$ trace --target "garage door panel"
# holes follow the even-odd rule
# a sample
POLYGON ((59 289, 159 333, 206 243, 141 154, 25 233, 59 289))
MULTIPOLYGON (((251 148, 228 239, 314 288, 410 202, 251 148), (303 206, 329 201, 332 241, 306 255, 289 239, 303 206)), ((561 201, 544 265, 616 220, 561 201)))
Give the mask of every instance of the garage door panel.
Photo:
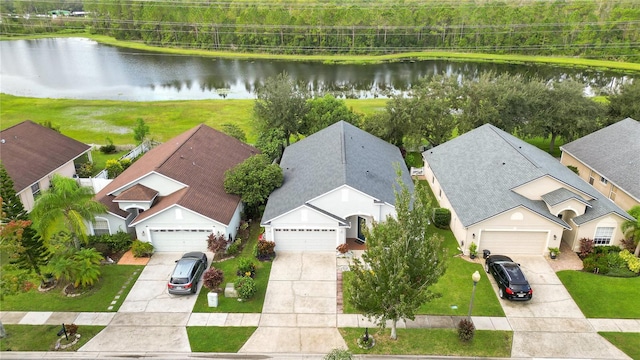
POLYGON ((207 251, 207 238, 213 232, 210 230, 150 230, 151 237, 151 241, 154 246, 154 251, 163 252, 178 252, 201 251, 207 251))
POLYGON ((479 251, 486 249, 490 250, 492 254, 511 254, 542 255, 546 248, 547 232, 519 231, 483 231, 479 243, 479 251))
POLYGON ((276 246, 275 251, 334 251, 336 247, 336 229, 275 229, 275 234, 274 239, 276 246))

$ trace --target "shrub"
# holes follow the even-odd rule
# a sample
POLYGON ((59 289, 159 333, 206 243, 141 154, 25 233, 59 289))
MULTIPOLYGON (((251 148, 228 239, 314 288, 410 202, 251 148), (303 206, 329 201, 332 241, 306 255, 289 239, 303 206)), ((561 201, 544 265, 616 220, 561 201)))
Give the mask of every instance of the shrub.
POLYGON ((331 350, 328 354, 323 357, 324 360, 352 360, 353 358, 352 353, 345 349, 342 349, 336 348, 331 350))
POLYGON ((111 235, 106 235, 104 243, 108 244, 109 248, 112 252, 118 252, 126 250, 130 248, 133 241, 131 235, 122 231, 116 233, 111 235))
POLYGON ((254 296, 257 290, 255 282, 253 278, 249 277, 240 277, 235 284, 235 289, 237 290, 239 298, 243 300, 247 300, 254 296))
POLYGON ((238 261, 238 266, 237 275, 240 276, 251 276, 255 275, 255 266, 251 259, 242 257, 238 261))
POLYGON ((108 159, 106 163, 105 167, 107 171, 109 180, 110 179, 114 179, 115 178, 123 172, 123 168, 121 164, 118 160, 112 159, 108 159))
POLYGON ((236 239, 226 250, 226 254, 230 256, 234 256, 240 253, 241 248, 240 247, 241 241, 240 239, 236 239))
POLYGON ((473 242, 472 242, 469 247, 469 250, 470 256, 475 257, 477 254, 477 244, 473 242))
POLYGON ((93 164, 89 162, 86 162, 81 164, 79 168, 77 170, 77 175, 81 178, 88 178, 92 176, 94 168, 93 164))
POLYGON ((349 248, 347 244, 345 243, 343 243, 339 245, 338 246, 336 249, 339 253, 343 254, 349 251, 349 248))
POLYGON ((134 241, 132 245, 132 252, 135 258, 136 257, 149 257, 152 255, 154 248, 152 244, 148 242, 136 241, 134 241))
POLYGON ((127 158, 123 158, 119 160, 120 165, 122 166, 123 170, 126 170, 132 163, 131 159, 127 158))
POLYGON ((257 245, 257 257, 262 260, 272 259, 275 255, 275 242, 271 241, 262 240, 258 240, 257 245))
POLYGON ((77 325, 72 323, 73 324, 64 324, 65 330, 67 334, 71 336, 76 334, 78 329, 78 327, 77 325))
POLYGON ((580 240, 580 250, 579 254, 580 258, 584 259, 594 251, 594 241, 591 239, 583 238, 581 239, 580 240))
POLYGON ((622 259, 626 262, 626 266, 627 266, 629 270, 637 274, 640 274, 640 258, 637 257, 633 254, 627 250, 622 250, 619 254, 622 259))
POLYGON ((449 209, 443 208, 436 208, 435 210, 434 208, 433 221, 435 226, 442 229, 447 229, 451 220, 451 213, 449 209))
POLYGON ((217 254, 217 253, 222 252, 226 249, 227 244, 227 240, 225 236, 222 233, 214 234, 213 233, 208 236, 207 241, 209 250, 217 254))
POLYGON ((113 142, 110 138, 106 138, 107 144, 100 147, 99 150, 104 154, 111 154, 116 153, 116 147, 113 143, 113 142))
POLYGON ((236 240, 240 239, 242 240, 246 240, 248 239, 250 234, 249 223, 244 221, 242 221, 237 232, 236 236, 236 240))
POLYGON ((575 166, 571 165, 567 165, 567 169, 568 168, 576 174, 579 175, 579 169, 575 166))
POLYGON ((218 290, 220 286, 224 280, 224 274, 222 270, 212 267, 204 272, 203 277, 203 285, 211 291, 218 290))
POLYGON ((593 253, 598 254, 606 254, 604 255, 611 253, 618 253, 621 251, 620 247, 613 245, 600 245, 602 246, 597 246, 593 249, 593 253))
POLYGON ((462 319, 458 324, 458 335, 461 341, 466 342, 468 342, 472 340, 474 336, 475 332, 475 327, 472 321, 471 321, 467 319, 462 319))
POLYGON ((630 252, 634 252, 636 248, 637 244, 632 237, 628 239, 622 239, 621 242, 623 250, 627 250, 630 252))

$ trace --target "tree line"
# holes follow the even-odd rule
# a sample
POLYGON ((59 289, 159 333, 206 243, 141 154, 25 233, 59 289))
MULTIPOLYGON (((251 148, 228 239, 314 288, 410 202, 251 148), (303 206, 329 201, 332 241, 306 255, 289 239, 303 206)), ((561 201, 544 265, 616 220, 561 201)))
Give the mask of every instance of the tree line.
POLYGON ((427 1, 409 0, 351 1, 333 0, 322 2, 293 2, 285 0, 261 1, 232 0, 211 2, 186 0, 174 1, 92 0, 59 2, 14 0, 3 2, 1 12, 19 14, 48 11, 61 7, 89 12, 91 17, 45 19, 36 17, 3 19, 1 26, 3 34, 59 31, 63 29, 88 27, 92 33, 107 35, 123 40, 141 41, 149 45, 199 49, 273 53, 374 54, 402 52, 414 50, 448 50, 510 54, 579 56, 637 61, 640 53, 640 3, 632 0, 599 0, 589 1, 569 0, 533 1, 427 1))
POLYGON ((441 75, 420 79, 407 94, 394 95, 388 100, 384 109, 367 116, 355 113, 346 106, 345 102, 330 95, 313 98, 304 84, 298 84, 285 72, 274 77, 268 78, 262 86, 256 89, 257 98, 254 107, 254 116, 259 135, 256 145, 261 151, 272 159, 277 159, 291 140, 310 135, 338 121, 347 121, 380 138, 402 148, 418 148, 422 146, 437 146, 449 140, 456 134, 461 134, 487 123, 520 137, 541 137, 550 140, 549 152, 554 153, 556 140, 560 138, 567 142, 583 136, 627 117, 640 119, 640 82, 626 83, 605 101, 595 101, 585 95, 583 85, 575 80, 550 81, 507 74, 497 76, 492 73, 481 74, 477 79, 458 79, 441 75))

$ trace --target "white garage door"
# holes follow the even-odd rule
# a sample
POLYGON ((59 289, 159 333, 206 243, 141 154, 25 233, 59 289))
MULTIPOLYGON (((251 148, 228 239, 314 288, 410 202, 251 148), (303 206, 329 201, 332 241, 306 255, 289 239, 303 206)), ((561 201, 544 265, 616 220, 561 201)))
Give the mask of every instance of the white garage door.
POLYGON ((213 232, 210 230, 170 230, 150 230, 151 240, 154 247, 154 251, 163 252, 178 252, 201 251, 207 251, 207 238, 213 232))
POLYGON ((482 231, 478 249, 480 255, 484 249, 490 250, 492 254, 503 254, 507 255, 512 254, 542 255, 546 247, 547 232, 503 231, 482 231))
POLYGON ((336 233, 336 229, 275 229, 274 234, 274 240, 276 245, 275 250, 278 251, 335 251, 337 246, 336 233))

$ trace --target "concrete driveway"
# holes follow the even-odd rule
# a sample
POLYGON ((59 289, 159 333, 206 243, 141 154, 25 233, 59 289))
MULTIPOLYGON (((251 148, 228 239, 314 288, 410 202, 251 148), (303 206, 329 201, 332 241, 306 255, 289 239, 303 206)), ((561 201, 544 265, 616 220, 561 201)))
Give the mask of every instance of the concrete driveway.
MULTIPOLYGON (((118 312, 135 313, 140 313, 144 312, 159 313, 171 312, 176 313, 190 313, 197 299, 197 295, 202 287, 202 283, 198 284, 198 293, 191 295, 173 295, 168 293, 167 284, 176 262, 184 253, 154 253, 149 262, 144 269, 121 306, 118 312)), ((212 254, 208 253, 209 265, 212 258, 212 254)))
MULTIPOLYGON (((501 304, 514 333, 512 352, 511 356, 515 358, 537 358, 628 359, 628 356, 599 336, 591 324, 584 316, 545 258, 541 256, 512 256, 513 260, 519 263, 534 292, 532 301, 520 302, 500 299, 501 304)), ((497 295, 497 286, 492 276, 488 275, 490 280, 497 295)))
POLYGON ((337 309, 336 257, 335 253, 305 253, 279 252, 273 263, 263 309, 258 328, 241 349, 239 353, 327 353, 334 348, 346 348, 346 344, 337 330, 337 309))

